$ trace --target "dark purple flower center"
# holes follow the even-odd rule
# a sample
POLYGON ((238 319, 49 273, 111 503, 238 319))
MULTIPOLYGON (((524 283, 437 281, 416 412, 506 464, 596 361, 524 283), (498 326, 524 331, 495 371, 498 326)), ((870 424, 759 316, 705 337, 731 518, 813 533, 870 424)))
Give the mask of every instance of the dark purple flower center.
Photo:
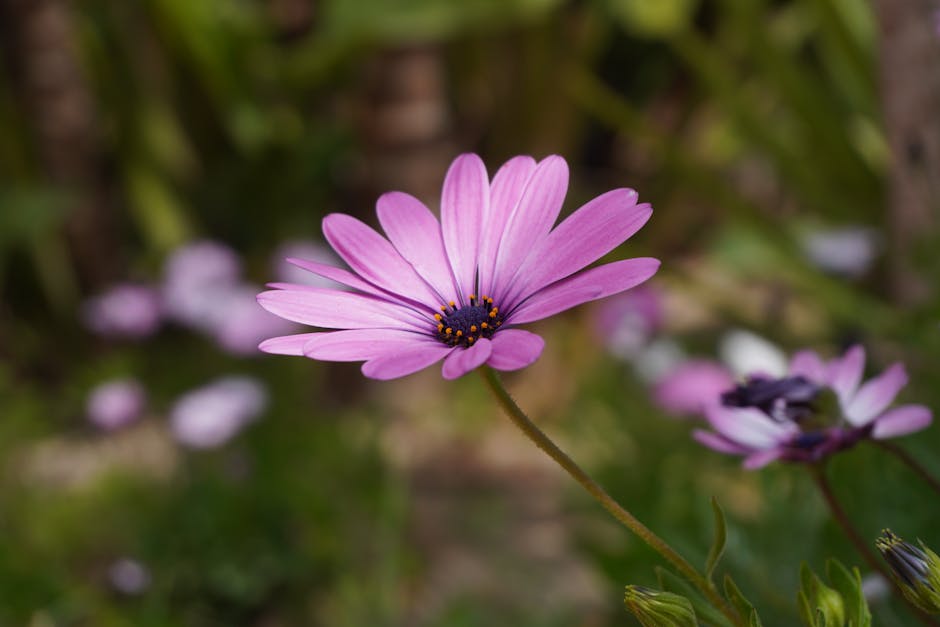
POLYGON ((503 321, 499 308, 495 306, 492 298, 484 296, 478 299, 475 295, 469 295, 469 304, 461 306, 452 301, 446 306, 441 306, 441 313, 435 314, 437 338, 448 346, 460 346, 469 347, 481 338, 491 338, 503 321))
POLYGON ((926 553, 917 547, 903 540, 889 530, 883 530, 883 536, 876 540, 876 546, 894 571, 905 583, 912 587, 918 584, 924 584, 931 588, 929 580, 929 559, 926 553))
POLYGON ((721 395, 722 405, 741 408, 752 407, 757 408, 776 421, 790 421, 800 423, 813 415, 816 409, 814 404, 823 388, 800 376, 772 379, 756 376, 721 395))

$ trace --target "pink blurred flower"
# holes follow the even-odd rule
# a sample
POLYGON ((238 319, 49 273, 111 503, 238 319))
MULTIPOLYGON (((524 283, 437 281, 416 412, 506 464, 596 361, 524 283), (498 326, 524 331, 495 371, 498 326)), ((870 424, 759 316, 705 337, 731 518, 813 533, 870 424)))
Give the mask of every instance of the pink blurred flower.
POLYGON ((214 311, 219 315, 215 316, 210 331, 220 348, 233 355, 246 356, 259 356, 258 347, 259 342, 273 335, 289 333, 295 329, 294 324, 272 314, 260 307, 256 299, 258 287, 248 284, 241 284, 221 291, 216 297, 214 311))
POLYGON ((908 381, 902 364, 896 363, 877 377, 861 385, 865 359, 863 347, 853 346, 843 357, 824 362, 812 351, 801 351, 792 358, 787 376, 777 379, 757 375, 722 395, 722 403, 707 406, 707 418, 714 431, 697 430, 694 437, 704 445, 724 453, 743 455, 745 468, 758 468, 775 460, 795 462, 814 462, 853 445, 863 438, 884 439, 912 433, 928 426, 932 420, 932 412, 923 405, 905 405, 888 409, 898 392, 908 381))
POLYGON ((164 272, 163 293, 166 313, 178 322, 199 330, 211 331, 221 314, 217 306, 217 298, 239 283, 241 271, 240 261, 233 250, 222 244, 211 241, 201 241, 180 247, 172 253, 165 265, 164 272))
POLYGON ((339 331, 275 337, 261 344, 262 351, 333 361, 364 361, 361 372, 374 379, 391 379, 408 375, 443 360, 442 375, 451 380, 485 364, 499 370, 515 370, 533 363, 543 351, 542 337, 516 327, 545 318, 583 303, 622 292, 645 281, 657 271, 660 262, 649 258, 629 259, 583 270, 633 235, 652 215, 648 204, 638 205, 634 190, 617 189, 592 200, 553 229, 569 183, 565 160, 554 155, 538 163, 525 155, 506 162, 491 181, 479 156, 465 153, 452 162, 443 185, 440 222, 418 199, 400 192, 385 193, 377 202, 378 219, 389 239, 349 215, 331 214, 322 221, 325 238, 354 272, 315 262, 293 261, 298 266, 351 287, 353 292, 277 283, 274 289, 257 297, 264 308, 291 321, 339 331))
POLYGON ((162 316, 160 300, 156 289, 143 285, 126 283, 113 286, 106 292, 88 300, 82 307, 82 318, 87 327, 96 334, 110 337, 133 338, 142 338, 152 335, 160 327, 162 316))
POLYGON ((707 405, 719 402, 721 393, 734 386, 734 382, 730 372, 723 366, 713 361, 701 359, 692 359, 681 364, 663 377, 655 385, 653 391, 653 399, 661 407, 669 412, 680 415, 704 415, 707 405))
POLYGON ((862 226, 847 226, 839 228, 813 231, 805 236, 802 241, 804 252, 811 262, 823 271, 839 276, 854 278, 863 276, 870 268, 876 257, 878 250, 878 240, 877 233, 874 229, 862 226))
POLYGON ((611 297, 605 300, 596 308, 594 318, 594 331, 605 346, 615 357, 631 358, 644 347, 662 324, 663 316, 662 297, 656 288, 648 284, 644 284, 626 292, 611 297))
POLYGON ((86 413, 89 420, 98 427, 105 430, 112 430, 129 425, 141 416, 146 404, 146 394, 143 387, 138 381, 128 378, 110 380, 97 386, 90 392, 86 402, 86 413))
POLYGON ((129 595, 138 595, 145 591, 151 580, 150 574, 147 568, 138 561, 127 558, 123 558, 113 562, 108 571, 108 578, 113 588, 119 592, 129 595))
POLYGON ((217 380, 203 387, 190 391, 177 400, 170 413, 171 430, 174 436, 181 444, 194 448, 212 448, 222 445, 237 434, 248 424, 257 418, 267 405, 267 391, 260 382, 252 378, 240 376, 229 376, 217 380))

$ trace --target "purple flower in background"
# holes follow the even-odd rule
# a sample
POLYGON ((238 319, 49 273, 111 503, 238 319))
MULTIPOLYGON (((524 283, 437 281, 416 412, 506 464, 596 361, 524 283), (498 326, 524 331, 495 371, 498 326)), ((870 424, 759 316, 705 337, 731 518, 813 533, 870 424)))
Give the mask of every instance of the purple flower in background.
POLYGON ((183 246, 174 251, 165 264, 163 291, 166 313, 176 321, 199 330, 212 331, 220 316, 225 316, 217 307, 218 296, 238 284, 241 271, 240 259, 233 250, 220 243, 209 241, 201 241, 183 246))
POLYGON ((813 264, 822 270, 834 275, 855 278, 863 276, 870 268, 875 259, 878 248, 877 232, 873 229, 862 226, 848 226, 839 228, 826 230, 818 230, 808 234, 802 240, 802 246, 805 254, 813 264))
POLYGON ((902 363, 894 364, 877 377, 861 384, 865 360, 864 349, 854 345, 843 357, 824 362, 813 351, 803 351, 793 356, 787 375, 781 378, 756 375, 723 394, 720 402, 707 407, 707 418, 714 431, 697 430, 694 437, 704 445, 724 453, 743 455, 745 468, 758 468, 775 460, 795 462, 814 462, 866 438, 883 439, 912 433, 928 426, 932 419, 932 412, 923 405, 904 405, 888 410, 898 392, 908 381, 902 363))
POLYGON ((89 420, 98 427, 105 430, 113 430, 127 425, 135 421, 142 415, 146 402, 146 394, 142 385, 134 379, 122 378, 100 384, 91 391, 86 402, 86 413, 89 420))
POLYGON ((170 413, 171 430, 174 436, 181 444, 195 448, 212 448, 222 445, 237 434, 248 424, 257 418, 267 405, 267 393, 265 387, 255 379, 239 376, 231 376, 219 379, 203 387, 190 391, 177 400, 170 413))
POLYGON ((110 337, 133 338, 143 338, 151 335, 160 327, 162 316, 160 299, 156 290, 147 286, 127 283, 115 285, 107 291, 87 301, 83 306, 81 314, 84 322, 89 329, 97 334, 110 337))
POLYGON ((129 595, 137 595, 145 591, 151 582, 151 577, 147 568, 138 561, 127 558, 123 558, 114 562, 108 570, 108 578, 112 587, 119 592, 129 595))
POLYGON ((663 317, 662 297, 657 289, 647 284, 607 299, 597 308, 594 318, 594 330, 611 354, 621 358, 630 358, 639 352, 662 325, 663 317))
POLYGON ((659 380, 653 388, 653 398, 657 405, 671 413, 681 415, 703 415, 708 405, 717 402, 722 392, 733 386, 733 379, 729 371, 721 365, 713 361, 701 359, 691 359, 678 366, 659 380))
POLYGON ((291 332, 295 325, 266 311, 259 306, 256 297, 258 289, 255 285, 241 284, 218 292, 214 305, 215 317, 210 331, 220 348, 231 354, 242 356, 254 356, 259 354, 257 348, 260 341, 271 336, 291 332))
POLYGON ((275 337, 261 344, 262 351, 333 361, 364 361, 362 372, 370 378, 391 379, 408 375, 443 360, 442 376, 452 380, 485 363, 498 370, 516 370, 538 359, 545 343, 540 336, 516 327, 550 316, 589 301, 613 295, 640 284, 656 272, 660 262, 649 258, 629 259, 582 270, 632 236, 652 215, 649 204, 637 205, 637 194, 630 189, 617 189, 595 198, 552 229, 561 209, 568 183, 568 167, 563 159, 553 155, 538 163, 526 155, 508 161, 490 182, 480 157, 466 153, 452 162, 443 185, 440 222, 418 199, 400 192, 386 193, 377 202, 377 215, 388 239, 350 215, 332 214, 323 219, 324 236, 353 272, 322 263, 293 260, 298 266, 351 287, 353 292, 282 283, 257 297, 262 306, 287 320, 338 331, 275 337))

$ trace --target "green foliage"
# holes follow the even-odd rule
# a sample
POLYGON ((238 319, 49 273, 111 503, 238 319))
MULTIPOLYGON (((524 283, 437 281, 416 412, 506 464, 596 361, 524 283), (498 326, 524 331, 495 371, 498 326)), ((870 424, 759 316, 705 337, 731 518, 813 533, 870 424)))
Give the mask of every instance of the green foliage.
POLYGON ((833 587, 828 586, 804 563, 800 570, 801 586, 797 596, 797 601, 801 618, 808 627, 870 627, 871 617, 861 587, 861 578, 857 568, 851 573, 836 560, 828 560, 827 565, 827 576, 833 587))

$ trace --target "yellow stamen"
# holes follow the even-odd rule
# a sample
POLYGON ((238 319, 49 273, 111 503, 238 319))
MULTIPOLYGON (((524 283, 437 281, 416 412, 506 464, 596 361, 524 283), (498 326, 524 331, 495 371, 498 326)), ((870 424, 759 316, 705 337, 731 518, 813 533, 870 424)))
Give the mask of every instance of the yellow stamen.
POLYGON ((463 334, 462 330, 458 330, 456 333, 456 337, 460 338, 463 334))
POLYGON ((447 335, 451 335, 452 333, 452 329, 451 327, 447 327, 445 331, 445 332, 447 335))
POLYGON ((444 327, 443 323, 439 323, 437 326, 437 328, 439 332, 443 330, 444 328, 444 327))
POLYGON ((469 343, 473 343, 475 339, 473 336, 469 336, 467 340, 469 343))
POLYGON ((470 332, 473 333, 474 333, 478 330, 477 329, 476 325, 472 325, 470 328, 470 332))
POLYGON ((442 312, 446 312, 447 308, 446 306, 441 306, 440 309, 442 312))
POLYGON ((470 294, 469 297, 469 298, 471 301, 475 300, 476 296, 474 294, 470 294))
POLYGON ((443 320, 442 319, 442 316, 443 315, 435 313, 437 314, 434 314, 434 318, 439 321, 443 320))
POLYGON ((452 308, 456 307, 455 306, 455 302, 453 301, 449 301, 449 306, 452 308))
POLYGON ((494 309, 489 312, 489 317, 491 318, 495 318, 497 314, 495 307, 494 309))
POLYGON ((481 329, 486 329, 488 328, 488 324, 485 322, 481 323, 481 329))

